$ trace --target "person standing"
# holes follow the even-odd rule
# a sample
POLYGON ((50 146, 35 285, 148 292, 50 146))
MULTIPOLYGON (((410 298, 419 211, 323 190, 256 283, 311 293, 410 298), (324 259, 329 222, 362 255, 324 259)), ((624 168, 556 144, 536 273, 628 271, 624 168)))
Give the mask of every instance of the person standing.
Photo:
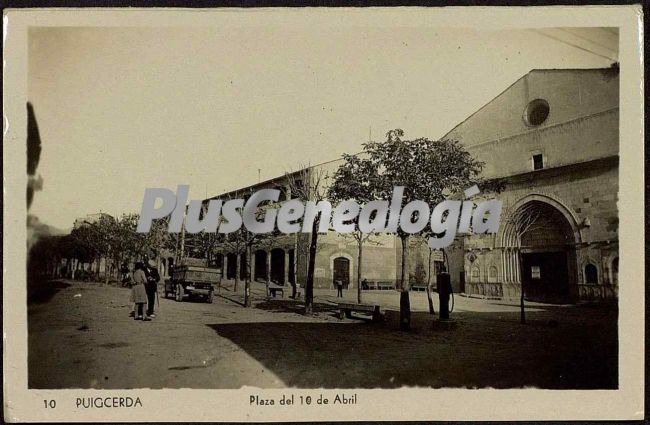
POLYGON ((339 279, 339 280, 336 281, 337 291, 337 297, 343 297, 343 292, 342 294, 343 286, 343 281, 339 279))
POLYGON ((124 262, 121 267, 120 272, 121 270, 121 282, 123 287, 128 286, 130 286, 131 278, 131 276, 129 268, 126 262, 124 262))
POLYGON ((148 298, 145 286, 147 282, 147 278, 144 270, 146 266, 141 262, 135 263, 135 270, 133 277, 134 284, 131 290, 131 300, 134 305, 134 314, 135 320, 142 320, 147 321, 151 320, 147 315, 146 306, 148 298))
POLYGON ((145 272, 147 280, 146 287, 145 285, 148 300, 148 304, 147 315, 152 318, 155 318, 155 312, 154 305, 157 293, 158 287, 158 283, 160 280, 160 276, 156 267, 156 263, 152 260, 149 260, 145 255, 145 272))

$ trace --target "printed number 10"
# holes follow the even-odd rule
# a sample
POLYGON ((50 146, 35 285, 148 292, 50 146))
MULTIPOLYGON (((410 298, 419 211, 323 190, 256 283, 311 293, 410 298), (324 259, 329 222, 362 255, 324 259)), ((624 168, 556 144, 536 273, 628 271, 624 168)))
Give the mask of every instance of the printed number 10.
POLYGON ((54 409, 56 406, 56 401, 54 400, 43 400, 45 407, 46 408, 50 408, 54 409))
POLYGON ((303 396, 300 396, 301 401, 301 405, 302 404, 310 405, 312 400, 310 396, 307 396, 303 398, 303 396))

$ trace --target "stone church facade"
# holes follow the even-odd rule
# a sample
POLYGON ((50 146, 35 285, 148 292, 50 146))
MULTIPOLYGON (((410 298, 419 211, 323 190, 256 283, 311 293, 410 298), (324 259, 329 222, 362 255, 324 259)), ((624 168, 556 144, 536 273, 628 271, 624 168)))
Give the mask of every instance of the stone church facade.
POLYGON ((488 179, 499 178, 505 183, 504 191, 498 195, 504 205, 499 233, 495 235, 469 236, 460 239, 450 249, 450 270, 456 291, 476 296, 500 298, 519 298, 523 281, 526 298, 539 301, 562 302, 615 299, 618 292, 618 216, 619 88, 618 67, 605 69, 533 70, 449 132, 444 138, 459 140, 477 158, 485 162, 483 177, 488 179), (536 225, 522 235, 517 234, 513 218, 525 205, 527 211, 535 211, 536 225), (516 248, 520 236, 521 249, 516 248))

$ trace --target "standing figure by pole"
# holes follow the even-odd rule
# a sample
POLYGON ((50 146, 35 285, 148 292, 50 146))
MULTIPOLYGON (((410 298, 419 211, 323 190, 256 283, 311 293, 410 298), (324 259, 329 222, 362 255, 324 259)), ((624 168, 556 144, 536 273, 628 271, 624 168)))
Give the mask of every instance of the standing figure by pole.
POLYGON ((448 320, 450 312, 449 309, 449 302, 452 291, 450 276, 443 264, 440 272, 437 276, 437 286, 439 297, 440 307, 439 316, 441 320, 448 320))

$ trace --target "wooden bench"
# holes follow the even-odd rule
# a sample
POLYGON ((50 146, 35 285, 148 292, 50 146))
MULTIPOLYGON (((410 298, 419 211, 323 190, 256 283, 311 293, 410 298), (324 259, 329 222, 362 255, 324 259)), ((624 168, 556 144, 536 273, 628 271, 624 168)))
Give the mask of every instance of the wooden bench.
POLYGON ((337 305, 339 312, 338 316, 341 321, 344 317, 351 318, 352 316, 352 312, 361 312, 368 313, 372 314, 372 321, 377 322, 382 320, 382 316, 380 310, 380 306, 378 305, 363 304, 347 303, 338 303, 337 305))
POLYGON ((277 293, 279 292, 283 295, 281 296, 284 297, 284 287, 276 284, 269 284, 268 288, 269 290, 270 295, 275 298, 277 293))
POLYGON ((395 289, 395 285, 391 282, 387 281, 373 281, 371 282, 367 282, 367 288, 363 289, 365 290, 390 290, 395 289))
POLYGON ((421 285, 415 285, 411 286, 411 291, 420 292, 425 292, 427 288, 427 286, 421 285))
POLYGON ((395 289, 395 287, 394 283, 386 281, 380 281, 376 283, 378 291, 379 290, 391 290, 395 289))

